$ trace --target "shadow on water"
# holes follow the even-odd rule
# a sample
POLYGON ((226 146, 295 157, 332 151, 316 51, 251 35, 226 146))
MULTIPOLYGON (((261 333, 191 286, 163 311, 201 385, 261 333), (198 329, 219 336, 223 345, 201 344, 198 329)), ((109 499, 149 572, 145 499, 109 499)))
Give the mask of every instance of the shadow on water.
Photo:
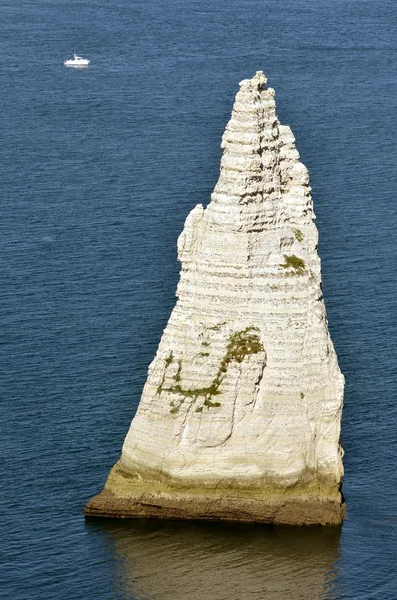
POLYGON ((102 534, 108 539, 115 564, 114 581, 114 591, 117 597, 132 600, 187 600, 240 600, 244 598, 263 600, 267 598, 317 600, 336 600, 344 597, 338 585, 338 576, 340 528, 302 528, 267 526, 244 524, 199 523, 142 520, 117 522, 108 520, 87 521, 88 533, 102 534))

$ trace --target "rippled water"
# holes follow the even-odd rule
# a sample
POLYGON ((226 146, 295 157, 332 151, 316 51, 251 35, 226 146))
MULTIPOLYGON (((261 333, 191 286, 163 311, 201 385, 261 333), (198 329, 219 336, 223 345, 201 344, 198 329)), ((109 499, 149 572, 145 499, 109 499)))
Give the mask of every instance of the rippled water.
POLYGON ((395 231, 396 227, 397 88, 396 3, 386 0, 258 0, 82 1, 72 0, 0 1, 1 165, 0 222, 1 318, 0 375, 2 410, 0 445, 2 461, 0 594, 13 599, 239 600, 244 599, 397 599, 396 403, 397 361, 395 338, 397 312, 395 231), (197 203, 207 203, 218 174, 221 136, 240 80, 263 68, 277 92, 279 120, 292 126, 302 159, 309 168, 319 231, 325 293, 332 335, 347 382, 343 429, 346 474, 344 489, 349 511, 342 529, 298 529, 209 524, 85 521, 81 512, 87 500, 102 487, 110 467, 114 464, 138 402, 148 367, 173 304, 178 272, 176 240, 188 211, 197 203), (73 50, 93 60, 88 69, 77 71, 62 66, 73 50))

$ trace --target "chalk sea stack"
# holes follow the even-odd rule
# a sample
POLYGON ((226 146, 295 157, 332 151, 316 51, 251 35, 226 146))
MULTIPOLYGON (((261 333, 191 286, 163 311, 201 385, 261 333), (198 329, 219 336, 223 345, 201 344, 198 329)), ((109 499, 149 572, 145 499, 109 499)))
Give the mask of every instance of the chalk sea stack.
POLYGON ((291 129, 279 123, 275 110, 274 92, 261 71, 254 78, 241 81, 230 120, 223 136, 220 176, 207 209, 198 204, 188 216, 178 242, 178 258, 182 266, 177 292, 177 301, 149 370, 140 403, 123 446, 121 458, 111 471, 103 491, 90 500, 85 510, 86 516, 220 520, 294 524, 339 524, 345 511, 341 488, 343 473, 340 429, 344 384, 330 336, 322 293, 320 261, 317 252, 318 238, 307 169, 300 161, 291 129))

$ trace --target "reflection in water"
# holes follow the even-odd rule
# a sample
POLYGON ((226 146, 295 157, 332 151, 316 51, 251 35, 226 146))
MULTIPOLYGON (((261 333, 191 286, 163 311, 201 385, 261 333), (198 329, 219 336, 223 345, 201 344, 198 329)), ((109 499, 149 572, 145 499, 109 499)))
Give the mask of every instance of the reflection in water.
POLYGON ((130 600, 214 600, 276 599, 331 600, 344 597, 335 588, 339 550, 340 528, 306 528, 272 527, 249 525, 148 521, 143 520, 118 522, 112 521, 91 522, 89 527, 100 528, 108 536, 114 547, 116 563, 116 587, 120 597, 130 600))

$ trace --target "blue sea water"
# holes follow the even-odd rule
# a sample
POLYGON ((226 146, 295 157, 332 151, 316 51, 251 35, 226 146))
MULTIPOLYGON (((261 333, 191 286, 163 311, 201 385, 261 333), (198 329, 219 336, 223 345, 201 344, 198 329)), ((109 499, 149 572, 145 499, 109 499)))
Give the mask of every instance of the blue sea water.
POLYGON ((14 600, 79 599, 182 600, 397 599, 396 342, 397 86, 396 2, 387 0, 183 0, 0 0, 0 277, 0 395, 1 401, 0 596, 14 600), (219 172, 220 141, 240 80, 263 68, 276 92, 279 119, 292 127, 303 162, 309 167, 320 242, 325 295, 331 332, 346 382, 343 434, 347 517, 341 529, 303 529, 217 524, 97 521, 85 522, 82 509, 89 498, 101 489, 111 466, 116 462, 161 334, 173 306, 178 273, 175 244, 189 210, 197 203, 207 204, 219 172), (62 63, 74 50, 92 60, 87 70, 66 69, 62 63))

